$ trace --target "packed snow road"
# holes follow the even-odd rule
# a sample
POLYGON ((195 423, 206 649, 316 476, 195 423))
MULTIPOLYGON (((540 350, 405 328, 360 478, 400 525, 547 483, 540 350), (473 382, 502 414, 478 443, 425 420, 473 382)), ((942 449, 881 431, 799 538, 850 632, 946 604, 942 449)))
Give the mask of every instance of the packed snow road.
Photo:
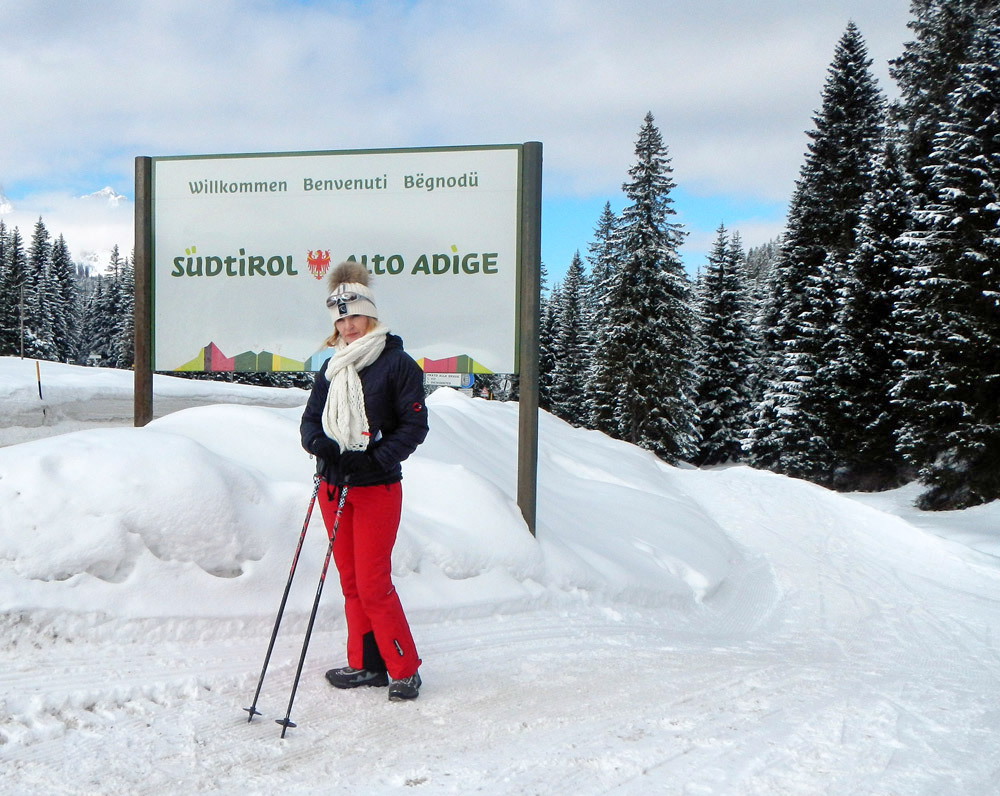
POLYGON ((179 781, 187 792, 271 793, 280 787, 295 793, 459 793, 676 794, 987 794, 995 792, 1000 759, 995 742, 1000 715, 994 699, 1000 667, 993 630, 997 607, 996 569, 938 539, 925 537, 915 549, 902 522, 802 484, 773 493, 761 474, 737 469, 708 474, 683 473, 679 485, 698 496, 741 544, 768 551, 768 566, 750 567, 741 583, 680 623, 663 610, 590 600, 586 593, 543 599, 540 607, 471 617, 431 609, 413 616, 423 654, 425 687, 416 705, 388 704, 381 688, 341 693, 327 687, 321 672, 340 661, 344 633, 332 610, 313 642, 285 741, 273 719, 283 716, 306 619, 301 611, 287 618, 261 697, 262 718, 245 721, 271 624, 261 619, 120 621, 33 613, 5 631, 4 638, 29 639, 3 648, 3 774, 25 793, 175 793, 179 781))

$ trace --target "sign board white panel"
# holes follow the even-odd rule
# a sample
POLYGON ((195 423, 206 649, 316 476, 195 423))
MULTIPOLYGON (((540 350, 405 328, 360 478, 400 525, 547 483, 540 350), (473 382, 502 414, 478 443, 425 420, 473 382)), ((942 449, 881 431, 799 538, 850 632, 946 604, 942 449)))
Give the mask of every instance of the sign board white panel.
POLYGON ((407 351, 417 359, 444 360, 460 358, 465 370, 516 373, 520 145, 488 147, 152 158, 154 370, 310 370, 318 367, 333 322, 325 306, 327 270, 345 259, 366 263, 382 321, 403 338, 407 351))

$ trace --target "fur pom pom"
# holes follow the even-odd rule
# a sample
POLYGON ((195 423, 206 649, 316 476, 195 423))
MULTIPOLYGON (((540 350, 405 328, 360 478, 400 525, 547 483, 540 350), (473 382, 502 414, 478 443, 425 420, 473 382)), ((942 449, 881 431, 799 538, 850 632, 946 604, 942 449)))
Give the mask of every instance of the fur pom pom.
POLYGON ((330 273, 328 279, 328 287, 332 291, 339 285, 345 283, 355 283, 368 286, 369 282, 369 273, 367 269, 363 264, 352 261, 345 261, 337 265, 330 273))

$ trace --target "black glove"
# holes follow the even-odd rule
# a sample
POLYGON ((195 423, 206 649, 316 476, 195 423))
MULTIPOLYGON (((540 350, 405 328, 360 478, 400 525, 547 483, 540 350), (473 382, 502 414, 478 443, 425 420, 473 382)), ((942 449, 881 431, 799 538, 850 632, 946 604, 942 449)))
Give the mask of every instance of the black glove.
POLYGON ((345 451, 340 458, 340 469, 343 474, 348 475, 362 475, 375 472, 379 469, 377 463, 369 453, 364 451, 345 451))
POLYGON ((311 453, 325 461, 327 465, 336 465, 341 455, 340 448, 337 442, 324 435, 318 435, 310 442, 309 449, 311 453))

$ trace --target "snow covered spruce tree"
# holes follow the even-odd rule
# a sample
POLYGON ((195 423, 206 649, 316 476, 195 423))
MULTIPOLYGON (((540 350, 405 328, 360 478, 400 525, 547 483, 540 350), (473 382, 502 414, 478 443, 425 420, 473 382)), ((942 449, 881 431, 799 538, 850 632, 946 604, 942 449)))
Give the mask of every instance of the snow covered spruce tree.
POLYGON ((555 366, 554 332, 555 322, 555 308, 559 301, 560 285, 556 284, 548 296, 544 294, 545 282, 545 268, 542 264, 542 295, 539 311, 540 315, 539 322, 539 407, 547 411, 551 409, 552 399, 552 390, 555 366))
POLYGON ((780 240, 773 240, 760 246, 750 248, 743 263, 744 289, 748 304, 747 320, 750 326, 751 344, 753 356, 748 382, 750 389, 751 405, 746 424, 745 435, 753 420, 755 408, 761 400, 765 376, 775 369, 770 366, 779 346, 771 334, 776 327, 777 311, 775 300, 775 280, 776 264, 780 255, 780 240))
POLYGON ((52 247, 49 234, 41 218, 35 224, 31 242, 28 249, 24 286, 24 354, 29 357, 46 360, 53 360, 57 359, 53 338, 54 329, 53 312, 56 301, 56 297, 50 277, 49 267, 52 247))
POLYGON ((113 368, 130 369, 134 364, 134 345, 135 337, 134 314, 134 303, 135 280, 134 267, 132 258, 126 258, 122 263, 117 284, 118 290, 118 302, 116 310, 113 342, 111 348, 111 361, 113 368))
POLYGON ((667 220, 674 214, 670 193, 674 186, 669 157, 651 113, 646 115, 635 146, 637 161, 629 170, 629 181, 622 186, 628 203, 614 232, 614 246, 619 258, 614 289, 607 297, 599 322, 606 327, 594 356, 596 367, 617 375, 619 398, 617 409, 617 436, 647 449, 667 461, 687 460, 695 454, 697 441, 693 395, 693 354, 694 318, 690 284, 677 252, 683 236, 680 226, 667 220))
POLYGON ((898 373, 898 336, 893 315, 893 297, 907 258, 897 239, 909 228, 911 217, 904 173, 894 138, 887 136, 882 152, 876 157, 871 186, 860 218, 855 249, 849 259, 834 332, 832 356, 818 367, 817 382, 826 388, 838 402, 842 431, 837 435, 836 466, 831 486, 848 491, 877 491, 899 486, 910 477, 896 449, 897 414, 889 396, 898 373))
POLYGON ((694 464, 709 465, 741 460, 743 455, 741 442, 750 408, 750 380, 753 369, 752 341, 742 269, 745 257, 738 235, 730 237, 724 225, 720 225, 716 239, 706 267, 697 280, 698 348, 695 390, 700 441, 694 464))
POLYGON ((32 358, 68 362, 74 359, 77 338, 79 294, 74 266, 66 243, 62 235, 53 244, 43 220, 38 218, 27 252, 18 228, 11 231, 0 221, 0 355, 18 355, 23 354, 32 358))
POLYGON ((19 291, 13 280, 8 263, 8 257, 10 246, 8 231, 4 222, 0 218, 0 356, 9 355, 15 351, 17 342, 16 325, 17 312, 15 297, 19 291))
POLYGON ((76 279, 76 269, 64 237, 60 235, 53 244, 50 256, 49 270, 53 301, 52 312, 52 342, 56 359, 61 362, 73 362, 76 358, 79 329, 79 314, 78 291, 76 279))
POLYGON ((987 29, 1000 21, 1000 5, 994 0, 911 0, 911 22, 907 24, 915 34, 915 39, 906 43, 903 54, 890 63, 890 73, 899 87, 900 97, 892 108, 893 118, 902 132, 903 165, 909 176, 909 191, 918 205, 923 205, 932 198, 928 184, 930 177, 927 169, 937 130, 951 110, 951 93, 958 85, 961 73, 961 64, 965 63, 977 31, 987 29))
POLYGON ((618 430, 617 424, 619 396, 616 365, 610 358, 596 356, 595 352, 612 343, 607 338, 609 329, 607 308, 611 297, 619 292, 617 281, 620 277, 619 258, 615 246, 615 232, 618 221, 607 201, 595 229, 594 238, 588 248, 588 260, 591 266, 586 303, 586 321, 589 332, 591 357, 585 394, 589 407, 589 418, 588 427, 615 436, 618 430))
POLYGON ((104 327, 104 319, 100 309, 104 304, 105 300, 104 296, 106 279, 103 275, 99 275, 95 278, 91 278, 93 283, 86 295, 82 298, 80 334, 78 356, 78 362, 86 363, 91 355, 100 355, 101 344, 105 338, 104 327))
POLYGON ((0 355, 17 355, 21 354, 22 338, 21 326, 22 302, 24 295, 27 270, 27 261, 23 240, 17 227, 3 235, 1 240, 3 269, 0 285, 0 337, 0 355))
POLYGON ((590 359, 591 346, 586 325, 586 306, 587 280, 580 254, 577 250, 560 285, 558 303, 552 306, 552 358, 551 411, 557 416, 576 426, 586 425, 588 416, 585 392, 590 359))
POLYGON ((123 344, 121 340, 124 327, 124 313, 131 310, 130 297, 125 297, 128 262, 120 256, 117 244, 112 250, 105 274, 98 277, 97 287, 85 307, 81 345, 84 350, 84 358, 92 354, 99 356, 101 365, 107 367, 118 367, 119 356, 123 344))
POLYGON ((773 334, 780 349, 767 382, 748 443, 752 464, 828 485, 832 483, 843 443, 844 422, 839 411, 842 397, 816 378, 820 365, 835 354, 839 299, 845 284, 847 262, 855 247, 855 231, 870 183, 873 158, 880 144, 885 104, 872 73, 866 47, 857 27, 850 22, 836 49, 823 92, 821 109, 814 119, 816 127, 807 134, 812 138, 790 205, 782 252, 775 274, 775 298, 780 309, 773 334))
POLYGON ((917 504, 926 509, 964 508, 1000 498, 1000 339, 1000 24, 984 25, 975 35, 928 158, 929 203, 915 209, 915 229, 904 237, 912 252, 912 262, 897 296, 896 316, 903 331, 904 369, 894 393, 903 419, 899 445, 908 462, 919 468, 920 479, 927 488, 917 504))

